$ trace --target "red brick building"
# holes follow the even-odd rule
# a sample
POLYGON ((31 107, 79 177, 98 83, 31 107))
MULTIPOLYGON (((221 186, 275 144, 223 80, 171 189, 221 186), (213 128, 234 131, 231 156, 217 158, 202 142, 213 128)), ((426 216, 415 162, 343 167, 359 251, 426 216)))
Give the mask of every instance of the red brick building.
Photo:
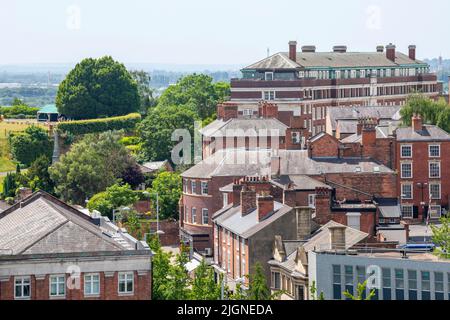
POLYGON ((258 104, 262 99, 279 105, 278 119, 288 125, 292 115, 304 117, 304 125, 312 135, 325 131, 327 108, 335 106, 388 106, 403 105, 411 92, 421 92, 433 99, 438 98, 442 92, 442 83, 437 81, 437 76, 429 72, 429 65, 417 59, 415 46, 409 46, 407 55, 397 51, 395 45, 380 46, 373 52, 362 53, 358 52, 347 52, 347 46, 334 46, 332 52, 316 52, 315 46, 303 46, 299 53, 296 41, 290 41, 288 52, 280 52, 242 69, 242 78, 231 80, 231 103, 238 107, 238 115, 255 114, 259 113, 258 104))
POLYGON ((46 193, 38 191, 0 214, 0 300, 151 300, 152 275, 151 266, 152 252, 144 242, 137 241, 122 229, 118 228, 103 217, 92 217, 85 214, 46 193))

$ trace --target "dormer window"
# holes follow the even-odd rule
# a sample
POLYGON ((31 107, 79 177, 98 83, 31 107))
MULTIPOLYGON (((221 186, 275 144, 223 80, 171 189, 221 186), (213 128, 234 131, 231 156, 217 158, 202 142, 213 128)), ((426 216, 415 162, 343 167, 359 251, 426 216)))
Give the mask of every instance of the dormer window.
POLYGON ((265 80, 268 81, 272 81, 274 79, 274 75, 273 72, 265 72, 265 80))

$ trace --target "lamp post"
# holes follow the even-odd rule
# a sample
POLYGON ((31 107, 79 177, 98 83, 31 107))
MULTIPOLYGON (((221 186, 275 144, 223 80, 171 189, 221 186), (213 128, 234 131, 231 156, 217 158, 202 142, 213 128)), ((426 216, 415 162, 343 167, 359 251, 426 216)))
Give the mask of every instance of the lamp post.
POLYGON ((425 207, 424 196, 424 190, 428 185, 428 183, 424 182, 426 183, 419 182, 418 184, 417 182, 417 186, 421 189, 421 203, 420 203, 422 210, 422 215, 423 215, 425 207))
MULTIPOLYGON (((157 192, 151 193, 147 191, 144 191, 143 194, 144 195, 147 197, 150 197, 151 194, 156 194, 156 202, 157 224, 156 233, 159 239, 159 235, 165 234, 164 233, 164 231, 160 230, 159 225, 159 195, 157 192)), ((147 239, 147 234, 145 234, 145 242, 147 239)), ((147 233, 150 234, 152 233, 147 233)))

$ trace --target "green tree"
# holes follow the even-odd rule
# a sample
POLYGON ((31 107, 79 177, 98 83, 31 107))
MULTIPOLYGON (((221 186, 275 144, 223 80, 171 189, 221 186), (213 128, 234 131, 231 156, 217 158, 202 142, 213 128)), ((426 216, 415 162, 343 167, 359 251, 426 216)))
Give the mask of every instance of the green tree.
POLYGON ((149 237, 147 240, 150 248, 154 253, 152 260, 152 268, 153 278, 152 288, 153 290, 152 295, 152 299, 157 300, 166 300, 166 293, 168 289, 169 273, 171 266, 170 262, 171 254, 163 251, 160 243, 157 237, 149 237))
POLYGON ((56 105, 59 112, 73 119, 89 119, 116 116, 124 115, 138 111, 140 104, 138 90, 138 86, 123 64, 115 61, 109 55, 98 59, 89 58, 83 60, 74 67, 69 73, 59 86, 56 101, 56 105))
POLYGON ((214 272, 213 268, 207 265, 203 259, 199 266, 195 270, 195 274, 194 278, 192 282, 191 289, 190 299, 195 300, 219 300, 221 296, 221 288, 220 284, 217 284, 214 278, 214 272))
POLYGON ((30 180, 30 186, 33 190, 37 189, 45 191, 49 193, 52 193, 54 189, 54 184, 50 177, 49 170, 48 170, 51 165, 51 160, 46 155, 42 155, 35 160, 31 165, 26 174, 30 180))
POLYGON ((148 108, 156 106, 157 101, 154 97, 154 92, 150 85, 151 78, 149 74, 142 70, 133 70, 129 72, 133 78, 136 82, 138 87, 138 91, 140 100, 140 113, 146 116, 148 108))
POLYGON ((181 249, 181 253, 176 255, 176 260, 175 264, 170 267, 168 273, 166 286, 164 292, 164 296, 165 300, 187 300, 190 295, 189 283, 190 284, 189 276, 185 266, 188 261, 188 257, 185 252, 181 249))
POLYGON ((322 292, 321 291, 319 295, 317 295, 317 290, 316 283, 317 282, 313 281, 311 286, 310 287, 310 292, 311 300, 325 300, 324 293, 322 292))
POLYGON ((175 129, 188 129, 193 138, 194 130, 194 122, 198 119, 196 115, 192 110, 173 106, 164 107, 158 106, 155 108, 150 109, 148 115, 137 127, 138 134, 141 138, 140 158, 144 160, 160 161, 170 159, 173 147, 179 142, 172 141, 172 135, 175 129))
POLYGON ((184 106, 185 108, 189 108, 196 112, 198 116, 202 119, 209 117, 216 111, 217 103, 224 101, 229 96, 230 90, 229 84, 225 83, 213 83, 213 79, 209 76, 202 74, 194 74, 183 77, 175 84, 166 89, 159 99, 158 106, 165 107, 174 105, 179 107, 184 106))
POLYGON ((450 133, 450 106, 446 108, 439 114, 437 124, 440 128, 450 133))
POLYGON ((24 132, 10 136, 10 142, 11 152, 14 158, 19 162, 27 166, 28 166, 35 160, 39 157, 43 155, 51 158, 53 148, 51 140, 45 130, 39 127, 35 126, 30 126, 24 130, 24 132))
POLYGON ((434 244, 436 245, 435 254, 440 257, 446 259, 450 259, 450 216, 447 217, 443 216, 440 219, 441 226, 431 225, 431 227, 433 234, 432 239, 434 244))
POLYGON ((247 295, 249 300, 271 300, 274 299, 268 286, 263 267, 259 262, 255 264, 254 273, 250 275, 249 288, 247 295))
POLYGON ((119 142, 122 136, 122 133, 109 131, 99 134, 86 135, 80 142, 73 144, 70 151, 61 157, 60 161, 53 165, 49 170, 51 179, 55 182, 55 192, 66 201, 84 205, 85 200, 113 185, 118 181, 129 164, 130 161, 127 149, 119 142))
POLYGON ((106 189, 106 191, 97 194, 92 197, 87 204, 87 208, 91 211, 95 210, 99 211, 103 215, 105 215, 112 219, 113 210, 121 207, 133 205, 138 199, 136 192, 132 190, 128 184, 122 185, 118 184, 114 184, 106 189))
POLYGON ((154 212, 156 212, 156 199, 155 194, 158 193, 158 200, 160 211, 160 218, 163 219, 173 218, 176 219, 178 218, 178 203, 181 196, 182 190, 182 180, 179 174, 175 172, 160 172, 157 176, 153 181, 151 190, 152 200, 152 204, 154 212))
POLYGON ((372 300, 372 299, 375 295, 375 289, 372 289, 367 297, 365 297, 365 295, 367 284, 367 280, 362 283, 358 283, 357 288, 357 294, 355 295, 352 294, 347 290, 344 292, 343 293, 346 298, 352 300, 372 300))

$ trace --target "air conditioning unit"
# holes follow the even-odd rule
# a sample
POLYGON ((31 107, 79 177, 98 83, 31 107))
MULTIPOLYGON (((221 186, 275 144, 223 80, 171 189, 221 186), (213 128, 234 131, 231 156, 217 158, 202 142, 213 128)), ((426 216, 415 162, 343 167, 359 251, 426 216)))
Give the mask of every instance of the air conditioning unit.
POLYGON ((212 249, 210 248, 206 248, 205 251, 205 255, 207 256, 211 256, 212 254, 212 249))

